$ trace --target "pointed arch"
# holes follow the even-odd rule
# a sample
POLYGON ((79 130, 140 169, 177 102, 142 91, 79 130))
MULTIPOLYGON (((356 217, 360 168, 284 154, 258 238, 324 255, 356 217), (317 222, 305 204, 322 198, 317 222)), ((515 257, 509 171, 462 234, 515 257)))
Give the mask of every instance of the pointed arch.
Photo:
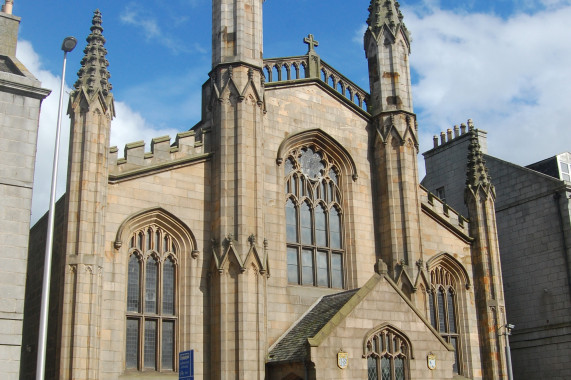
POLYGON ((304 144, 313 143, 322 147, 328 147, 327 151, 341 167, 340 169, 344 172, 343 174, 352 177, 355 182, 358 178, 358 173, 356 165, 352 155, 348 152, 346 148, 325 132, 320 129, 312 129, 293 134, 288 137, 281 143, 277 153, 276 161, 278 165, 281 165, 285 159, 288 152, 297 146, 304 144))
POLYGON ((128 217, 120 226, 117 232, 114 244, 116 250, 120 249, 125 238, 137 230, 149 225, 154 224, 174 237, 177 242, 183 246, 177 248, 182 252, 191 252, 193 257, 198 253, 197 244, 195 237, 189 227, 176 216, 160 207, 156 207, 142 210, 128 217))
POLYGON ((390 332, 396 337, 397 337, 407 345, 410 359, 414 359, 414 352, 412 344, 410 340, 407 335, 402 332, 397 328, 391 324, 387 322, 385 322, 368 331, 364 338, 363 343, 363 358, 366 358, 369 354, 369 349, 368 344, 373 337, 382 333, 386 332, 390 332))
POLYGON ((469 275, 465 268, 458 260, 448 253, 443 252, 436 255, 427 261, 427 267, 430 272, 434 268, 438 266, 446 268, 450 273, 454 275, 459 282, 465 285, 466 289, 468 289, 471 287, 471 283, 469 275))

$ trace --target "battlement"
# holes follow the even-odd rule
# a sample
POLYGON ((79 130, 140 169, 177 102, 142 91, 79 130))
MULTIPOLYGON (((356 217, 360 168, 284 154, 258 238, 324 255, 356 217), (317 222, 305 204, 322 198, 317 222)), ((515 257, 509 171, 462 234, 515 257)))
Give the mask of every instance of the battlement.
POLYGON ((196 129, 176 134, 175 140, 171 145, 171 139, 168 135, 151 139, 151 152, 145 152, 145 141, 138 141, 126 144, 124 148, 124 158, 118 158, 118 148, 115 146, 111 147, 109 151, 110 177, 128 177, 151 170, 168 167, 186 162, 193 159, 198 159, 206 155, 210 152, 210 128, 196 128, 196 129))
POLYGON ((458 234, 468 237, 469 235, 469 223, 468 219, 455 210, 435 195, 422 186, 420 186, 421 190, 421 199, 422 209, 429 214, 446 223, 458 234))

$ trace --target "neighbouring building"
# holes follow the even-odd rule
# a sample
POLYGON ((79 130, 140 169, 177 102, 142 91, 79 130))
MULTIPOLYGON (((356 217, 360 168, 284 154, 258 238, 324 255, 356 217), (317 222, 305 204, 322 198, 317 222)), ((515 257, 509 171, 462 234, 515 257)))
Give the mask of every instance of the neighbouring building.
MULTIPOLYGON (((508 321, 516 326, 510 340, 515 379, 545 378, 550 379, 571 379, 571 210, 570 153, 563 153, 531 165, 524 167, 484 154, 485 163, 496 189, 496 218, 505 290, 505 299, 508 321)), ((427 174, 422 183, 428 190, 445 198, 446 204, 462 213, 466 211, 464 204, 465 160, 470 145, 470 134, 466 133, 466 125, 449 130, 434 138, 434 148, 424 153, 427 174)), ((479 130, 477 134, 482 147, 486 146, 486 132, 479 130)))
POLYGON ((12 0, 7 0, 0 12, 0 149, 1 153, 0 168, 0 358, 0 378, 10 380, 17 379, 20 365, 20 354, 22 342, 22 328, 30 223, 31 204, 39 115, 42 100, 49 95, 50 91, 42 88, 40 83, 16 57, 17 42, 20 19, 12 14, 12 0))
MULTIPOLYGON (((505 323, 504 296, 495 227, 494 188, 486 176, 477 140, 471 144, 466 203, 474 217, 469 222, 418 184, 418 126, 413 111, 409 64, 410 40, 397 0, 371 0, 364 43, 370 78, 370 93, 364 91, 319 57, 312 34, 303 40, 310 46, 305 55, 270 59, 263 58, 262 0, 212 0, 212 68, 202 88, 202 118, 194 127, 175 136, 154 138, 147 153, 143 141, 125 145, 124 158, 118 158, 118 148, 109 146, 109 130, 115 112, 100 11, 94 14, 81 69, 69 101, 71 132, 67 189, 58 206, 49 332, 48 379, 177 379, 177 353, 193 349, 195 379, 392 379, 506 379, 505 337, 498 334, 505 323)), ((37 337, 38 268, 30 267, 27 290, 25 343, 32 348, 22 356, 22 378, 31 378, 35 370, 33 345, 37 337)), ((45 218, 32 229, 30 262, 39 256, 45 218)))

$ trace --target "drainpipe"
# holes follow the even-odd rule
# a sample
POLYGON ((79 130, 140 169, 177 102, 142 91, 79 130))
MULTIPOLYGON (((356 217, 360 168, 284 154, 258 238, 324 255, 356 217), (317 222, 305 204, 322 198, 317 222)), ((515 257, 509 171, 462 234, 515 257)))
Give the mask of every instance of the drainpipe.
MULTIPOLYGON (((566 242, 564 230, 564 221, 561 209, 561 202, 560 204, 561 194, 557 190, 553 197, 556 205, 559 221, 560 230, 563 249, 568 285, 570 299, 571 297, 571 269, 570 264, 569 251, 567 247, 566 242)), ((568 202, 567 198, 564 199, 568 202)))

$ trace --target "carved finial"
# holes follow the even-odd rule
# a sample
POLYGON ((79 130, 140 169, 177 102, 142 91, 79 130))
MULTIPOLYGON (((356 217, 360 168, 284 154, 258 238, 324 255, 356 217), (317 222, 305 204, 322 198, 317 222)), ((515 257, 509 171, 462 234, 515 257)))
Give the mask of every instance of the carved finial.
POLYGON ((419 270, 422 270, 423 269, 424 261, 422 258, 420 259, 416 262, 416 264, 419 270))
POLYGON ((394 33, 397 31, 397 26, 401 26, 408 38, 409 37, 409 33, 403 21, 404 17, 401 11, 399 2, 395 0, 371 0, 369 8, 369 16, 367 20, 367 23, 372 31, 376 33, 385 25, 394 33))
POLYGON ((315 52, 314 48, 319 46, 319 42, 315 40, 313 35, 309 33, 308 37, 304 38, 303 42, 309 45, 308 51, 308 55, 310 53, 315 53, 315 52))
POLYGON ((88 44, 84 50, 84 56, 81 62, 81 67, 78 73, 78 79, 74 85, 75 89, 85 88, 90 95, 100 90, 104 96, 108 95, 112 89, 109 79, 111 76, 108 70, 109 63, 106 58, 107 51, 104 47, 106 41, 102 34, 103 33, 101 12, 96 9, 92 21, 91 32, 86 40, 88 44))
POLYGON ((234 239, 234 235, 232 233, 228 233, 226 237, 226 241, 229 246, 232 246, 233 244, 234 239))
POLYGON ((253 246, 256 244, 256 236, 253 234, 251 234, 248 238, 249 243, 253 246))
POLYGON ((467 174, 466 185, 469 186, 476 187, 480 185, 485 186, 490 185, 490 178, 481 149, 478 138, 478 131, 470 120, 469 124, 470 142, 468 155, 467 174))
POLYGON ((253 79, 254 71, 252 68, 249 68, 248 71, 248 77, 251 81, 253 79))
POLYGON ((388 267, 386 263, 381 259, 379 259, 375 266, 375 271, 379 274, 383 275, 388 273, 388 267))
POLYGON ((263 244, 264 246, 264 250, 267 250, 268 248, 268 242, 267 238, 264 238, 263 244))

